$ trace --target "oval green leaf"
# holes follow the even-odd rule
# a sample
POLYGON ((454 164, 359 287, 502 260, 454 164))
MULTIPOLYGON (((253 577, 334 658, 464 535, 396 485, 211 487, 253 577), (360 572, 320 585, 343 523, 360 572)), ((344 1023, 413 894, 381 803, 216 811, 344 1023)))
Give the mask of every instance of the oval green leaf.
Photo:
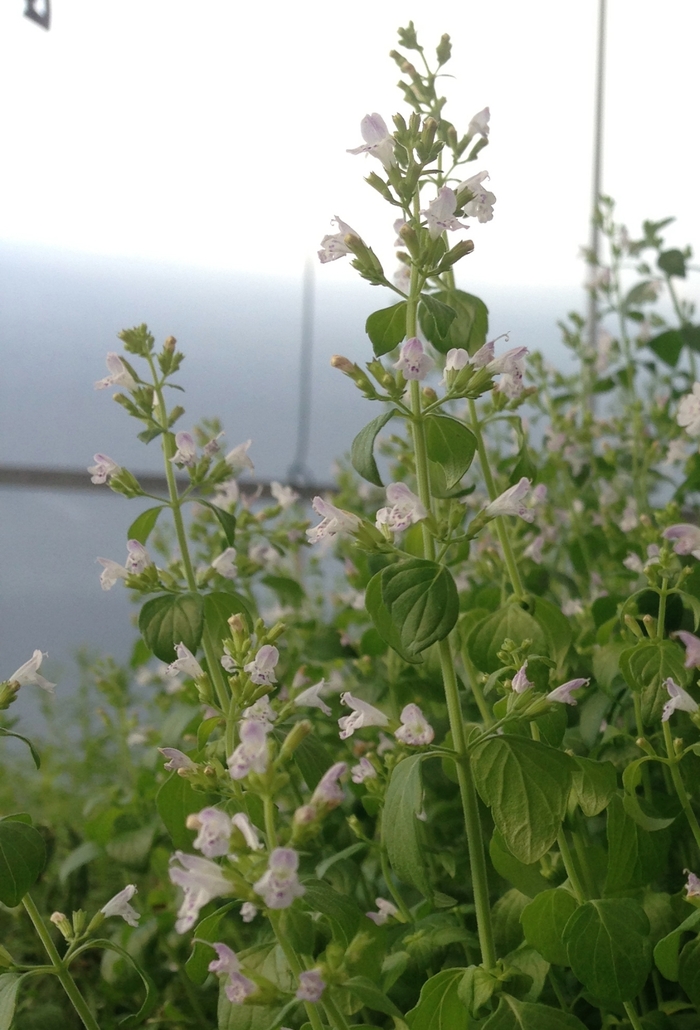
POLYGON ((398 763, 393 769, 385 800, 382 817, 382 839, 386 847, 392 868, 401 881, 414 886, 428 898, 432 894, 425 867, 425 848, 422 835, 422 824, 418 817, 423 807, 423 791, 421 775, 421 755, 413 755, 398 763))
POLYGON ((204 623, 204 603, 201 595, 190 593, 160 595, 146 602, 142 608, 139 617, 139 627, 145 642, 152 652, 163 662, 171 663, 176 659, 175 646, 181 642, 194 654, 200 644, 204 623))
POLYGON ((27 823, 12 819, 3 819, 0 823, 0 902, 11 908, 19 904, 24 896, 39 878, 46 861, 46 848, 41 834, 32 826, 27 823))
POLYGON ((127 531, 127 538, 136 540, 143 545, 145 545, 153 529, 164 506, 159 506, 150 508, 140 514, 129 527, 127 531))
POLYGON ((453 578, 446 567, 433 562, 416 559, 408 559, 387 567, 381 571, 381 596, 392 623, 398 631, 403 648, 411 655, 419 654, 432 644, 445 638, 455 625, 459 614, 459 598, 453 578))
POLYGON ((234 546, 235 542, 236 524, 236 519, 234 515, 208 501, 198 498, 197 502, 209 508, 218 520, 223 531, 228 546, 234 546))
POLYGON ((374 456, 374 448, 377 435, 393 416, 398 413, 396 409, 391 409, 382 413, 365 426, 354 438, 351 448, 351 462, 356 471, 367 481, 379 487, 384 487, 374 456))
POLYGON ((406 1014, 405 1020, 411 1030, 467 1030, 469 1019, 467 1009, 459 997, 458 988, 466 970, 462 968, 450 968, 441 971, 428 979, 423 985, 418 1003, 413 1009, 406 1014))
POLYGON ((472 463, 476 449, 476 437, 463 423, 452 417, 443 415, 428 415, 425 419, 426 442, 429 459, 441 466, 444 473, 447 489, 451 488, 459 482, 472 463))
POLYGON ((590 901, 578 908, 566 925, 563 938, 572 970, 587 990, 604 1002, 612 1003, 632 1000, 643 988, 651 968, 651 945, 648 938, 650 930, 649 920, 640 904, 631 897, 590 901))
POLYGON ((397 304, 387 308, 376 311, 367 318, 365 329, 373 345, 375 356, 380 357, 392 350, 403 341, 406 335, 406 323, 407 301, 402 301, 397 304))
POLYGON ((568 955, 562 940, 564 928, 578 907, 576 899, 562 887, 541 892, 521 913, 521 921, 527 942, 533 947, 550 963, 568 966, 568 955))

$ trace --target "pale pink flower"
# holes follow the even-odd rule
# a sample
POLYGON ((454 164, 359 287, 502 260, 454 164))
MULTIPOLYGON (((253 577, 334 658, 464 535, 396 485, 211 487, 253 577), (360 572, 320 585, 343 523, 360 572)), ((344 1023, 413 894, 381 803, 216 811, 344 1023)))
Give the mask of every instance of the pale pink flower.
POLYGON ((221 450, 219 440, 226 434, 222 431, 212 438, 203 446, 202 450, 204 457, 212 457, 221 450))
POLYGON ((682 688, 670 677, 665 680, 664 685, 669 695, 670 700, 664 705, 662 716, 662 721, 665 722, 669 720, 672 713, 677 710, 685 711, 691 713, 697 712, 699 707, 697 702, 682 688))
POLYGON ((137 540, 132 539, 127 541, 127 558, 125 563, 125 567, 128 573, 133 575, 137 575, 143 572, 152 562, 146 548, 137 540))
POLYGON ((211 566, 224 578, 234 580, 237 576, 238 571, 236 563, 237 554, 236 549, 232 547, 228 547, 211 562, 211 566))
POLYGON ((187 816, 186 825, 188 829, 198 829, 198 834, 193 842, 193 846, 204 854, 208 858, 220 857, 227 854, 230 849, 230 839, 232 831, 232 820, 223 810, 212 807, 206 807, 197 813, 187 816))
POLYGON ((175 648, 177 659, 166 667, 166 675, 171 676, 176 676, 180 673, 193 679, 198 679, 204 676, 204 672, 192 653, 181 641, 175 648))
POLYGON ((256 829, 245 812, 238 812, 231 817, 231 821, 232 827, 236 829, 241 833, 248 848, 255 851, 260 850, 264 847, 263 843, 259 840, 256 829))
POLYGON ((350 768, 352 782, 357 783, 362 783, 368 779, 377 777, 377 771, 371 762, 367 757, 363 756, 358 763, 350 768))
POLYGON ((277 502, 282 509, 287 509, 298 500, 300 495, 292 488, 288 486, 284 486, 276 481, 272 481, 270 485, 270 492, 272 496, 277 502))
POLYGON ((164 769, 168 771, 183 769, 192 770, 196 770, 197 766, 188 756, 181 751, 175 748, 166 747, 157 749, 168 760, 164 765, 164 769))
POLYGON ((362 120, 360 130, 365 143, 359 147, 346 151, 354 155, 366 153, 378 159, 387 170, 396 164, 394 157, 394 148, 395 142, 393 137, 388 131, 387 125, 382 117, 376 113, 366 115, 362 120))
POLYGON ((136 885, 130 884, 108 901, 100 910, 106 918, 113 916, 119 916, 125 920, 127 924, 133 927, 138 926, 138 922, 140 915, 129 903, 132 897, 137 893, 136 885))
POLYGON ((111 476, 121 470, 119 465, 106 455, 98 453, 94 455, 95 466, 88 467, 87 471, 91 474, 91 482, 98 485, 106 483, 111 476))
POLYGON ((700 528, 691 524, 676 524, 667 528, 662 535, 665 539, 675 541, 673 549, 676 554, 685 555, 692 554, 695 558, 700 560, 700 528))
POLYGON ((326 985, 320 974, 320 970, 316 968, 308 971, 304 971, 299 974, 299 986, 294 996, 299 1000, 315 1003, 320 1000, 326 985))
POLYGON ((226 464, 230 467, 233 476, 237 477, 246 469, 254 470, 254 465, 247 453, 252 443, 251 438, 245 442, 238 445, 228 452, 224 459, 226 464))
POLYGON ((339 229, 338 233, 324 236, 321 242, 321 250, 318 251, 318 256, 321 263, 325 263, 336 260, 346 255, 351 252, 345 241, 347 236, 354 236, 359 238, 359 234, 351 227, 337 216, 331 220, 336 223, 339 229))
POLYGON ((687 875, 687 880, 684 886, 687 898, 700 898, 700 878, 693 872, 688 869, 684 869, 684 871, 687 875))
POLYGON ((326 716, 330 716, 332 713, 331 709, 322 699, 320 695, 321 691, 325 689, 327 683, 322 679, 320 682, 307 688, 300 693, 293 699, 293 703, 299 707, 315 707, 321 709, 326 716))
POLYGON ((443 231, 454 231, 462 228, 467 229, 468 227, 459 221, 455 216, 455 212, 457 204, 455 191, 444 185, 439 191, 437 197, 429 204, 427 209, 420 211, 426 217, 429 233, 432 240, 440 236, 443 231))
POLYGON ((110 374, 106 377, 94 383, 95 389, 104 389, 110 386, 118 386, 131 390, 135 389, 137 385, 134 379, 127 369, 122 360, 116 352, 108 352, 106 359, 106 363, 110 374))
POLYGON ((405 379, 423 381, 434 366, 434 360, 425 352, 422 344, 418 338, 414 337, 407 340, 402 344, 399 360, 393 364, 393 367, 403 372, 405 379))
POLYGON ((191 929, 198 917, 201 909, 214 898, 232 893, 232 884, 225 878, 220 867, 211 860, 177 850, 171 858, 170 863, 169 876, 172 882, 184 890, 184 898, 178 913, 178 919, 174 927, 178 933, 184 933, 191 929))
POLYGON ((500 378, 494 389, 499 392, 503 392, 509 399, 516 399, 523 392, 524 359, 528 352, 528 348, 520 347, 511 349, 499 358, 494 359, 487 366, 487 370, 492 374, 501 374, 500 378))
POLYGON ((577 678, 566 682, 547 694, 547 700, 555 702, 563 703, 576 706, 577 702, 572 696, 572 692, 577 690, 589 684, 590 679, 586 678, 577 678))
POLYGON ((685 664, 686 668, 700 667, 700 638, 687 631, 679 630, 673 635, 680 639, 686 649, 685 664))
POLYGON ((241 1004, 257 990, 256 984, 240 972, 240 964, 236 955, 230 947, 222 943, 212 943, 211 947, 217 952, 217 959, 210 962, 208 968, 210 972, 226 974, 226 981, 224 991, 229 1001, 233 1004, 241 1004))
POLYGON ((267 770, 268 760, 267 732, 269 724, 244 718, 239 725, 239 735, 241 741, 227 761, 229 772, 232 779, 238 780, 243 778, 253 771, 261 775, 267 770))
POLYGON ((535 517, 534 511, 521 502, 528 493, 531 485, 530 480, 523 476, 518 483, 504 491, 501 495, 492 501, 484 508, 483 513, 486 517, 491 518, 508 515, 517 515, 527 522, 533 522, 535 517))
POLYGON ((401 726, 394 732, 394 736, 403 743, 410 746, 422 746, 430 744, 434 738, 434 730, 427 721, 418 705, 411 703, 403 708, 400 716, 401 726))
POLYGON ((692 388, 692 392, 682 398, 679 404, 676 420, 677 424, 685 429, 690 437, 700 437, 700 382, 695 382, 692 388))
POLYGON ((374 900, 379 912, 367 912, 366 916, 374 922, 378 926, 384 925, 390 918, 395 918, 398 914, 398 909, 394 904, 383 898, 378 897, 374 900))
POLYGON ((312 506, 315 512, 322 517, 321 524, 306 530, 306 535, 311 545, 325 538, 330 538, 336 535, 353 533, 360 526, 360 519, 351 513, 336 507, 317 495, 312 502, 312 506))
POLYGON ((494 193, 483 188, 482 181, 489 178, 488 172, 483 171, 458 184, 457 193, 467 188, 473 194, 472 199, 465 204, 463 209, 466 217, 476 217, 481 224, 493 219, 493 205, 497 201, 494 193))
POLYGON ((354 697, 350 692, 344 692, 340 698, 341 704, 348 706, 353 710, 351 715, 342 717, 337 721, 340 728, 340 739, 346 739, 352 735, 356 729, 366 726, 378 726, 383 727, 387 725, 389 721, 388 717, 381 711, 358 698, 354 697))
POLYGON ((468 135, 472 136, 479 134, 485 137, 489 135, 489 131, 490 110, 488 106, 473 116, 469 123, 467 131, 468 135))
POLYGON ((43 657, 48 656, 39 649, 35 649, 31 658, 16 670, 9 678, 7 682, 12 683, 17 683, 20 687, 32 684, 37 685, 49 693, 54 693, 55 684, 50 682, 38 673, 43 657))
POLYGON ((376 528, 387 526, 390 531, 395 533, 402 532, 410 526, 426 518, 428 514, 420 500, 404 483, 390 483, 386 489, 386 495, 389 506, 378 510, 376 516, 376 528))
POLYGON ((527 676, 527 660, 518 670, 512 679, 512 690, 519 694, 524 692, 533 687, 533 683, 527 676))
POLYGON ((257 685, 271 685, 276 682, 276 678, 274 670, 279 660, 279 651, 274 645, 265 645, 258 650, 253 661, 248 663, 244 667, 244 671, 248 673, 252 682, 257 685))
POLYGON ((458 371, 465 367, 469 362, 469 352, 462 348, 452 348, 447 352, 445 364, 445 373, 458 371))
POLYGON ((272 723, 277 719, 277 714, 271 706, 269 696, 265 695, 254 702, 255 703, 242 711, 242 718, 245 720, 253 720, 261 723, 264 727, 267 734, 272 728, 272 723))
POLYGON ((244 902, 241 907, 240 912, 241 918, 244 923, 251 923, 258 913, 257 907, 251 902, 244 902))
POLYGON ((196 445, 193 437, 189 432, 182 431, 175 434, 175 441, 177 449, 170 461, 175 464, 189 467, 193 467, 196 463, 197 458, 196 449, 196 445))
POLYGON ((338 781, 347 773, 347 763, 341 761, 334 764, 325 772, 315 789, 310 800, 312 806, 330 809, 337 807, 344 800, 344 792, 338 781))
POLYGON ((297 874, 299 859, 298 853, 294 849, 278 847, 274 849, 270 855, 267 870, 263 875, 253 886, 253 890, 262 897, 266 906, 271 909, 280 909, 289 907, 295 899, 305 893, 305 889, 299 882, 297 874))

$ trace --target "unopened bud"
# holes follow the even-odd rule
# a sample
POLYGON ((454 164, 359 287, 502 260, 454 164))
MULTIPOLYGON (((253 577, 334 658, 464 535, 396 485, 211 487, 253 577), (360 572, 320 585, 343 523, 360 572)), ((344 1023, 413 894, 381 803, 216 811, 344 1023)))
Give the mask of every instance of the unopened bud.
POLYGON ((302 720, 293 726, 283 743, 280 752, 280 760, 284 760, 292 755, 302 742, 312 731, 313 727, 309 720, 302 720))
POLYGON ((352 375, 357 367, 357 366, 344 356, 336 354, 332 356, 330 363, 332 367, 340 369, 345 374, 352 375))
POLYGON ((82 932, 85 926, 87 917, 86 913, 83 909, 79 909, 73 912, 72 917, 73 931, 75 936, 79 936, 82 932))
POLYGON ((73 935, 73 930, 70 922, 65 914, 57 911, 50 916, 50 922, 57 927, 64 938, 68 941, 73 935))
POLYGON ((635 619, 629 614, 625 614, 624 619, 625 624, 630 631, 639 639, 643 638, 643 633, 636 619, 635 619))
POLYGON ((405 244, 407 249, 413 258, 418 258, 420 254, 420 245, 417 233, 409 224, 404 224, 399 231, 399 235, 405 244))
POLYGON ((245 621, 240 613, 235 613, 230 616, 227 622, 230 628, 232 635, 238 634, 241 635, 246 634, 247 630, 245 621))
POLYGON ((197 830, 201 829, 202 823, 198 815, 193 813, 187 816, 186 821, 186 828, 190 830, 197 830))
POLYGON ((451 42, 449 34, 443 34, 437 47, 436 54, 439 65, 443 65, 450 59, 451 53, 451 42))
POLYGON ((177 341, 175 337, 171 335, 172 336, 168 336, 164 342, 163 347, 164 351, 169 353, 173 353, 175 349, 177 341))
POLYGON ((644 625, 650 638, 656 638, 657 634, 657 619, 650 614, 646 614, 641 618, 644 625))
POLYGON ((424 399, 427 403, 432 403, 438 399, 436 391, 431 387, 427 386, 422 389, 422 395, 424 399))

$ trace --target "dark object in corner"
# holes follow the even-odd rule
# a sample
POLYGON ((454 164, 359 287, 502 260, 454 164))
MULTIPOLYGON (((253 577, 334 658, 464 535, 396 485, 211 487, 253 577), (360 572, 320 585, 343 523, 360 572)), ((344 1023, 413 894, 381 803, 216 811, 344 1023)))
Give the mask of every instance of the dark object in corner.
POLYGON ((50 4, 51 0, 25 0, 25 8, 24 15, 48 30, 50 26, 51 11, 50 4))

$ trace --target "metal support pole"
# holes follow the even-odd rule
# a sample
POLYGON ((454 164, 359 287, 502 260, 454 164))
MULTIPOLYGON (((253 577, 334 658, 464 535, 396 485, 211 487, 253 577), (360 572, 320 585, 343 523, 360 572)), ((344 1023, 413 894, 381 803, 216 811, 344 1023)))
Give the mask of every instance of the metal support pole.
POLYGON ((307 465, 310 440, 311 416, 313 338, 314 318, 315 266, 310 256, 305 262, 302 295, 301 344, 299 374, 299 389, 298 394, 299 402, 297 428, 297 445, 294 459, 288 470, 288 477, 291 485, 302 486, 312 481, 313 477, 307 465))
MULTIPOLYGON (((600 230, 597 218, 598 205, 601 192, 603 136, 604 91, 606 12, 606 0, 599 0, 595 97, 592 197, 589 250, 593 269, 599 261, 600 241, 600 230)), ((588 305, 587 330, 588 344, 592 352, 597 351, 597 344, 599 317, 597 301, 593 290, 589 290, 588 305)))

